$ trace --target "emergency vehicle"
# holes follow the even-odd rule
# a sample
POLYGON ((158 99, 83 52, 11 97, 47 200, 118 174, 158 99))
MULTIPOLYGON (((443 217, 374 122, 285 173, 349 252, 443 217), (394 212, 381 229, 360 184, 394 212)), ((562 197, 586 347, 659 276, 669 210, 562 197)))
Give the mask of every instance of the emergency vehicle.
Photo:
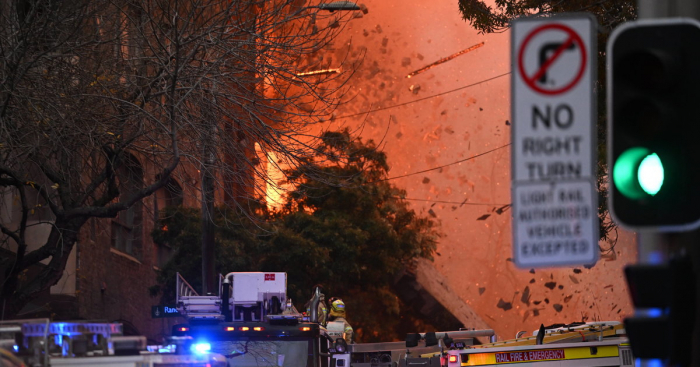
POLYGON ((366 367, 391 367, 413 365, 439 366, 441 351, 445 350, 446 343, 464 348, 479 343, 479 339, 495 340, 494 330, 488 329, 481 330, 465 330, 444 332, 410 333, 404 342, 393 342, 352 344, 347 347, 347 353, 333 355, 333 362, 335 366, 366 367), (438 358, 432 358, 435 354, 438 358), (429 362, 438 364, 429 364, 429 362))
POLYGON ((222 355, 190 353, 191 340, 183 338, 169 340, 169 347, 147 347, 145 336, 124 336, 122 323, 76 321, 52 322, 47 319, 0 321, 0 366, 100 366, 123 367, 226 367, 226 361, 222 355))
POLYGON ((449 332, 414 334, 409 342, 347 344, 343 337, 344 325, 331 322, 325 327, 319 324, 318 304, 321 300, 320 293, 313 295, 308 317, 303 316, 286 296, 287 276, 284 272, 269 273, 257 272, 232 272, 219 277, 218 294, 199 295, 189 283, 178 274, 176 280, 177 311, 189 321, 185 324, 178 324, 173 327, 173 336, 191 336, 195 350, 212 352, 223 355, 227 359, 229 366, 248 367, 270 366, 289 367, 395 367, 408 358, 417 357, 424 353, 433 353, 444 350, 437 340, 452 340, 461 345, 472 345, 478 337, 495 338, 493 330, 466 330, 449 332))
POLYGON ((332 363, 332 353, 345 354, 347 346, 344 342, 332 339, 318 322, 317 307, 320 297, 319 292, 313 296, 310 319, 306 321, 286 296, 287 274, 283 272, 270 273, 256 272, 232 272, 219 277, 218 295, 199 295, 178 272, 176 282, 177 307, 180 314, 188 319, 188 323, 173 326, 172 336, 192 337, 194 350, 206 351, 223 355, 230 366, 329 367, 332 363))
POLYGON ((409 334, 405 342, 347 344, 337 336, 332 324, 329 330, 319 324, 317 312, 320 296, 318 292, 313 296, 308 320, 298 312, 286 295, 287 273, 233 272, 219 278, 219 292, 215 295, 200 296, 178 273, 177 278, 177 307, 179 312, 188 319, 188 324, 174 325, 173 336, 192 337, 194 350, 213 352, 225 356, 229 366, 328 367, 395 367, 416 366, 437 367, 492 366, 507 364, 523 364, 529 366, 630 366, 634 360, 622 325, 618 322, 581 323, 555 326, 534 331, 532 336, 497 342, 493 330, 467 330, 409 334))
POLYGON ((588 366, 634 366, 634 360, 628 340, 625 335, 624 327, 620 322, 610 321, 608 322, 576 323, 567 325, 557 325, 547 328, 543 326, 531 336, 462 348, 457 348, 453 345, 439 355, 433 354, 423 355, 424 360, 440 358, 436 366, 449 367, 476 366, 498 366, 507 364, 521 366, 534 366, 541 367, 554 366, 563 367, 588 366))

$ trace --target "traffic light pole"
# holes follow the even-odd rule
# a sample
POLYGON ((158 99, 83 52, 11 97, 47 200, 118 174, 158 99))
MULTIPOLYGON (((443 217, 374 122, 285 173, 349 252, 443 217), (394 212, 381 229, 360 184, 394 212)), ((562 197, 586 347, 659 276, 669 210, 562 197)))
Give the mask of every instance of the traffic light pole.
POLYGON ((638 15, 639 19, 651 19, 675 17, 689 17, 691 18, 700 19, 700 3, 695 0, 637 0, 638 15))
MULTIPOLYGON (((654 265, 667 264, 672 257, 682 255, 690 256, 692 262, 692 266, 695 271, 695 292, 688 292, 695 295, 696 299, 695 304, 700 306, 700 255, 700 229, 695 231, 676 233, 646 232, 637 232, 638 254, 638 260, 640 264, 649 264, 654 265)), ((667 18, 688 17, 700 20, 700 1, 694 0, 637 0, 638 19, 650 19, 667 18)), ((696 346, 700 345, 700 307, 696 310, 694 325, 687 325, 693 328, 692 345, 696 346)), ((693 348, 690 366, 700 366, 700 348, 693 348)))
MULTIPOLYGON (((693 231, 674 233, 656 233, 646 232, 637 234, 639 263, 655 265, 668 264, 670 259, 684 257, 689 258, 695 271, 694 292, 689 288, 686 294, 695 296, 695 305, 700 305, 700 271, 696 270, 700 268, 700 230, 693 231)), ((688 322, 687 327, 693 329, 691 346, 693 346, 689 366, 700 366, 700 349, 696 347, 700 345, 700 308, 696 307, 694 323, 688 322)), ((687 279, 683 281, 687 284, 694 284, 687 279)), ((673 288, 673 285, 668 285, 669 288, 673 288)))

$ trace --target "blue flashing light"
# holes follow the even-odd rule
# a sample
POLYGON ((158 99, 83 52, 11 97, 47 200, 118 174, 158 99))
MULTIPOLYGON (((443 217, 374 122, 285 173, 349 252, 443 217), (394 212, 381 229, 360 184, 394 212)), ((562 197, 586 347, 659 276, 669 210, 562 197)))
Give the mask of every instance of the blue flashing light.
POLYGON ((649 308, 646 313, 648 317, 657 318, 663 316, 663 310, 660 308, 649 308))
POLYGON ((203 342, 201 343, 197 343, 193 344, 191 348, 193 352, 200 353, 206 353, 210 351, 211 349, 211 344, 209 343, 203 342))
POLYGON ((664 365, 663 360, 659 359, 636 359, 635 362, 635 367, 663 367, 664 365))
POLYGON ((176 352, 177 347, 174 343, 169 345, 148 345, 147 348, 148 351, 154 353, 167 354, 176 352))
POLYGON ((159 348, 157 352, 160 353, 175 353, 176 349, 176 346, 174 345, 170 345, 168 346, 159 348))
POLYGON ((53 328, 57 329, 56 330, 56 333, 61 334, 70 334, 69 331, 69 329, 67 323, 63 322, 56 322, 52 324, 53 328))
POLYGON ((660 251, 653 251, 648 254, 648 257, 647 261, 651 264, 663 264, 665 261, 665 255, 660 251))
POLYGON ((649 318, 658 318, 663 316, 666 314, 667 310, 662 308, 639 308, 635 310, 635 316, 649 318))
POLYGON ((19 346, 17 345, 13 345, 13 350, 16 352, 20 351, 19 350, 19 346))

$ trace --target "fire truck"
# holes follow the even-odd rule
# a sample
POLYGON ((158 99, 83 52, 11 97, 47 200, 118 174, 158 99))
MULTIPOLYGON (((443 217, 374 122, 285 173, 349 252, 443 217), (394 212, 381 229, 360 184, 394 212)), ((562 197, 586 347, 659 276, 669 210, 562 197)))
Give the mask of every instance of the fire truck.
POLYGON ((168 341, 167 346, 147 346, 145 336, 125 336, 122 331, 123 327, 121 323, 78 321, 53 322, 48 319, 28 319, 0 321, 0 366, 39 366, 43 367, 56 366, 100 366, 123 367, 226 367, 226 362, 223 356, 215 354, 190 353, 191 340, 187 338, 175 338, 168 341))
POLYGON ((349 345, 346 353, 333 355, 335 366, 365 367, 389 367, 406 366, 415 364, 419 367, 424 365, 429 366, 439 363, 440 357, 448 345, 464 348, 479 344, 483 340, 495 340, 494 331, 490 329, 474 330, 464 330, 444 332, 437 332, 415 333, 409 334, 404 342, 363 343, 349 345))
POLYGON ((268 273, 258 272, 233 272, 219 278, 218 294, 199 295, 181 275, 177 274, 176 284, 177 310, 187 319, 187 323, 173 326, 172 336, 192 338, 194 351, 218 353, 224 356, 230 366, 326 367, 331 366, 334 359, 332 355, 346 352, 347 345, 343 341, 333 340, 318 322, 317 305, 321 300, 319 292, 312 297, 311 314, 307 319, 297 310, 286 295, 287 275, 283 272, 268 273))
POLYGON ((543 367, 612 366, 634 366, 634 358, 623 325, 615 320, 607 322, 577 323, 565 325, 553 325, 546 328, 542 326, 531 335, 504 341, 466 347, 457 347, 453 345, 446 345, 444 350, 437 354, 426 354, 408 362, 412 365, 421 364, 428 366, 452 367, 473 366, 497 366, 506 364, 522 366, 543 367))
POLYGON ((333 339, 332 325, 327 328, 319 324, 316 312, 320 294, 313 295, 308 319, 298 312, 286 295, 287 280, 286 273, 233 272, 219 278, 219 293, 215 295, 199 295, 178 273, 177 278, 177 309, 189 322, 173 326, 173 336, 191 338, 193 351, 220 353, 226 358, 229 366, 248 367, 272 366, 285 367, 440 367, 491 366, 517 363, 532 366, 629 366, 634 360, 623 327, 619 322, 580 323, 540 328, 530 336, 498 342, 493 330, 466 330, 409 334, 404 342, 346 344, 342 338, 333 339))
POLYGON ((466 330, 443 333, 414 334, 414 340, 407 343, 402 342, 347 344, 331 322, 324 327, 318 322, 317 307, 321 299, 319 293, 314 294, 311 301, 310 315, 304 317, 294 306, 291 299, 286 297, 287 273, 233 272, 225 276, 219 275, 218 294, 201 295, 178 273, 176 280, 177 310, 189 322, 173 326, 173 337, 192 337, 194 350, 203 352, 207 351, 223 355, 230 366, 247 367, 271 366, 288 367, 396 367, 399 362, 411 356, 419 357, 422 353, 439 352, 442 348, 437 341, 447 339, 471 346, 478 337, 490 338, 494 336, 493 330, 466 330))
POLYGON ((499 366, 504 365, 537 367, 634 366, 634 358, 623 325, 616 321, 604 322, 576 323, 565 325, 554 325, 534 331, 532 335, 523 337, 521 332, 515 339, 503 341, 495 341, 496 337, 492 330, 464 330, 448 332, 422 333, 409 334, 404 342, 361 344, 350 345, 347 354, 335 356, 337 366, 366 367, 450 367, 477 366, 499 366), (488 337, 491 342, 481 343, 482 337, 488 337))

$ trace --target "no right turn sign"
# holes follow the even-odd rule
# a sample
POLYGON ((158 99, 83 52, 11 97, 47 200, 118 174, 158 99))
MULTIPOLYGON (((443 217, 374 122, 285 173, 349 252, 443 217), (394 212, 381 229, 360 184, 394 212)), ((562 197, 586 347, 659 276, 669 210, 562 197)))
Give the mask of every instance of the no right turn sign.
POLYGON ((597 117, 595 105, 596 58, 595 18, 586 14, 541 18, 529 17, 515 20, 512 30, 512 60, 514 68, 512 79, 512 144, 513 247, 515 264, 521 267, 537 267, 594 263, 598 257, 598 233, 597 196, 595 188, 596 146, 595 122, 597 117))
POLYGON ((548 23, 537 27, 530 31, 522 42, 518 55, 518 72, 527 86, 534 91, 547 95, 556 95, 565 93, 577 85, 581 80, 585 72, 588 61, 587 47, 580 35, 572 28, 565 24, 553 23, 548 23))

